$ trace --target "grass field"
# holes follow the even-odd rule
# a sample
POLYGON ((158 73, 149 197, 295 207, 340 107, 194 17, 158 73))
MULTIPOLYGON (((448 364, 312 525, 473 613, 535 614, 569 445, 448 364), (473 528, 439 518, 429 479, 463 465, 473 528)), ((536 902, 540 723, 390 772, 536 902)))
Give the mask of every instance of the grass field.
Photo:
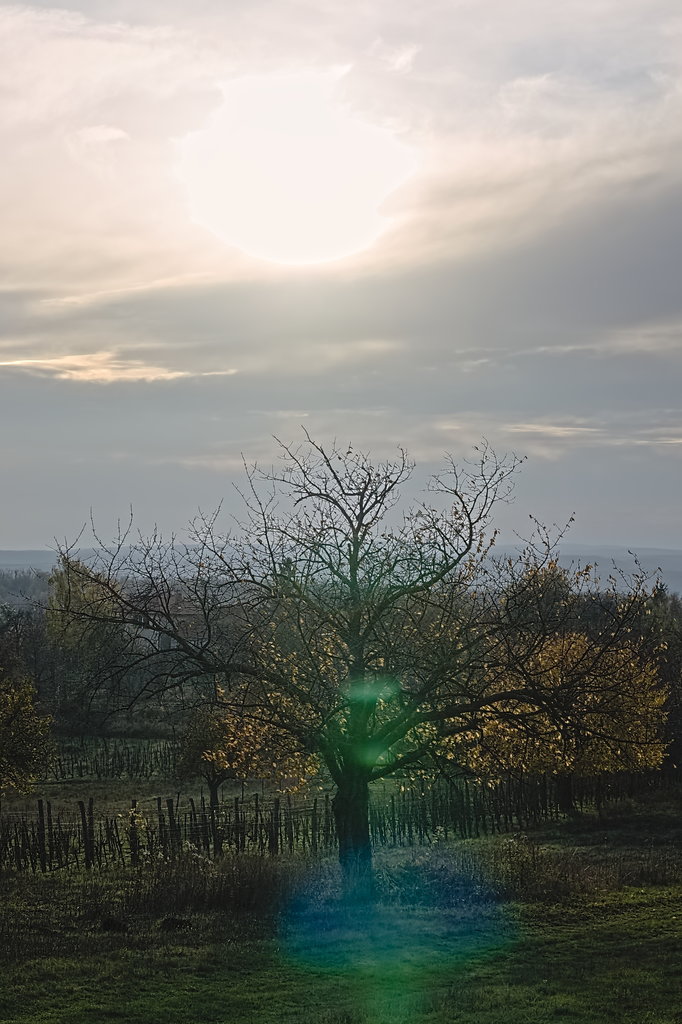
MULTIPOLYGON (((682 890, 665 889, 646 892, 626 891, 534 914, 527 909, 509 911, 521 916, 492 937, 485 927, 479 944, 473 943, 469 926, 464 932, 423 916, 421 926, 435 926, 440 942, 429 935, 428 952, 394 941, 393 948, 377 947, 370 956, 361 930, 357 960, 348 952, 341 962, 312 960, 287 947, 286 940, 226 935, 220 941, 164 940, 147 950, 124 944, 103 954, 75 957, 48 957, 23 962, 4 972, 5 988, 0 1003, 2 1024, 92 1024, 109 1019, 139 1024, 188 1024, 194 1022, 261 1024, 307 1020, 341 1024, 384 1024, 405 1022, 487 1024, 557 1021, 678 1024, 682 1017, 682 973, 680 961, 680 922, 682 918, 682 890)), ((416 924, 406 913, 403 938, 409 938, 416 924)))
POLYGON ((682 871, 679 858, 681 832, 680 801, 667 795, 638 806, 618 807, 599 819, 588 815, 544 827, 531 835, 436 844, 411 850, 386 850, 378 856, 379 899, 376 907, 347 907, 338 899, 335 864, 286 859, 228 858, 219 866, 203 863, 160 864, 141 872, 74 874, 69 882, 54 876, 11 876, 4 879, 0 937, 5 964, 0 989, 0 1023, 11 1024, 92 1024, 113 1019, 138 1024, 283 1024, 302 1020, 330 1024, 534 1024, 560 1020, 616 1024, 682 1024, 682 871))

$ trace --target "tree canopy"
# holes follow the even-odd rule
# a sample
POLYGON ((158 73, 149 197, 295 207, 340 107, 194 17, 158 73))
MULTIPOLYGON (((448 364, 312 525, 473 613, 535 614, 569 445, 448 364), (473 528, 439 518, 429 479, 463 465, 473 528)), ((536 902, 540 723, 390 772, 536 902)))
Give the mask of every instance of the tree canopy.
POLYGON ((653 661, 643 659, 634 644, 625 644, 618 649, 603 651, 582 632, 547 637, 523 665, 511 666, 510 672, 521 673, 527 686, 539 692, 546 691, 552 696, 541 710, 536 703, 501 705, 482 717, 478 733, 463 752, 454 747, 451 756, 463 761, 478 775, 494 775, 500 772, 548 772, 552 774, 592 775, 621 768, 638 771, 660 767, 665 751, 662 729, 666 696, 653 661))
POLYGON ((49 737, 50 717, 39 714, 35 702, 35 690, 29 681, 22 679, 17 680, 4 673, 0 673, 0 793, 9 790, 23 792, 30 789, 45 766, 45 761, 49 751, 49 737))
POLYGON ((319 767, 313 755, 305 755, 286 732, 237 712, 232 708, 221 708, 223 693, 218 691, 218 706, 202 705, 193 710, 180 741, 177 769, 180 778, 199 776, 205 781, 209 790, 211 808, 218 806, 218 790, 226 780, 273 779, 289 791, 299 788, 319 767))
POLYGON ((448 457, 423 498, 400 508, 401 493, 414 468, 402 449, 395 459, 376 463, 353 447, 323 446, 308 436, 301 446, 281 445, 281 462, 268 472, 247 465, 243 517, 231 534, 220 533, 217 516, 197 518, 188 543, 166 542, 158 535, 132 543, 129 532, 101 547, 95 563, 86 564, 64 551, 63 566, 70 586, 98 585, 97 611, 73 608, 75 619, 101 619, 127 624, 127 654, 145 667, 145 683, 138 696, 183 687, 185 697, 220 705, 224 712, 279 732, 302 754, 319 754, 335 785, 334 811, 342 866, 349 876, 369 872, 368 794, 370 782, 412 768, 448 746, 468 750, 504 726, 512 740, 544 734, 594 738, 619 714, 618 687, 625 679, 643 705, 652 700, 646 731, 638 731, 625 702, 619 744, 600 756, 600 765, 618 759, 617 750, 645 748, 655 739, 659 697, 633 628, 646 588, 643 577, 600 583, 588 569, 558 573, 545 537, 510 558, 493 557, 491 521, 496 505, 509 497, 518 460, 498 457, 483 443, 461 467, 448 457))

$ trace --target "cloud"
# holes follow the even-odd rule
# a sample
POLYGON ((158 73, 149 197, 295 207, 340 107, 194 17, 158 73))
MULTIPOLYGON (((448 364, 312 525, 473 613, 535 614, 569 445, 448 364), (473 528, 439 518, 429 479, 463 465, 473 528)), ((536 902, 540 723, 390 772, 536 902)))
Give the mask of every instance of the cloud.
POLYGON ((152 519, 162 513, 173 527, 198 504, 212 507, 238 472, 240 451, 267 461, 275 452, 269 435, 306 425, 315 436, 347 438, 383 454, 403 442, 421 462, 434 466, 444 448, 462 454, 484 434, 498 447, 530 455, 518 501, 550 521, 577 507, 596 540, 618 530, 629 544, 651 528, 675 544, 680 500, 682 265, 682 23, 674 0, 576 0, 563 8, 530 0, 410 4, 386 0, 259 0, 236 6, 209 0, 193 8, 176 0, 65 0, 70 12, 37 4, 0 9, 0 195, 3 235, 0 245, 0 405, 15 442, 3 455, 7 521, 36 542, 70 526, 90 504, 125 510, 131 500, 152 519), (233 76, 348 67, 339 98, 359 116, 392 130, 420 151, 420 173, 386 203, 394 225, 376 245, 354 260, 294 272, 242 257, 190 222, 185 195, 173 172, 174 140, 202 127, 221 101, 221 85, 233 76), (45 513, 44 489, 55 497, 45 513))
POLYGON ((551 438, 564 439, 571 439, 589 436, 593 437, 600 432, 597 427, 542 423, 522 423, 509 425, 505 428, 508 433, 514 433, 540 435, 551 438))
POLYGON ((405 74, 411 71, 420 49, 419 45, 405 45, 394 47, 387 44, 382 38, 378 37, 367 50, 368 57, 376 58, 383 63, 393 72, 400 74, 405 74))
POLYGON ((273 73, 294 68, 349 66, 341 96, 360 116, 392 128, 421 151, 421 173, 386 204, 396 223, 380 243, 354 262, 367 270, 456 256, 469 261, 473 252, 504 249, 564 221, 576 211, 620 191, 627 195, 667 176, 682 156, 682 60, 678 46, 679 20, 674 3, 654 3, 644 16, 639 3, 590 5, 590 18, 540 10, 535 2, 488 4, 484 19, 478 6, 466 2, 447 11, 434 0, 416 13, 378 0, 366 7, 356 4, 253 3, 237 15, 214 0, 194 16, 180 4, 136 6, 111 0, 68 11, 45 7, 9 7, 1 11, 0 121, 3 125, 5 278, 26 284, 48 277, 55 288, 77 292, 141 286, 142 282, 195 274, 268 278, 273 269, 225 247, 189 220, 186 198, 173 173, 173 141, 202 127, 221 100, 221 83, 244 72, 273 73))
POLYGON ((598 350, 607 353, 648 353, 653 355, 660 354, 679 354, 682 350, 682 320, 678 321, 636 324, 628 328, 622 328, 604 339, 598 350))
POLYGON ((29 358, 0 361, 0 369, 13 370, 51 375, 60 380, 81 381, 96 383, 111 383, 116 381, 143 382, 168 381, 190 376, 229 376, 236 373, 236 369, 206 371, 195 374, 180 370, 172 370, 156 366, 144 364, 141 360, 120 358, 110 351, 47 358, 29 358))
POLYGON ((611 412, 602 416, 599 422, 588 423, 539 421, 524 423, 510 423, 503 426, 501 433, 513 436, 520 435, 525 452, 544 458, 559 459, 566 457, 567 451, 584 451, 586 447, 607 449, 612 448, 646 448, 652 451, 661 446, 678 445, 682 442, 682 413, 676 410, 669 412, 649 409, 646 415, 642 412, 634 421, 631 415, 619 416, 611 412))
POLYGON ((98 146, 104 144, 123 140, 130 141, 131 137, 127 132, 120 128, 109 125, 97 124, 99 125, 91 125, 80 129, 74 133, 74 138, 86 146, 98 146))
POLYGON ((168 28, 99 23, 78 12, 11 7, 0 10, 0 140, 4 157, 0 178, 3 226, 0 267, 4 281, 19 286, 48 281, 52 290, 109 288, 138 283, 147 276, 158 279, 205 268, 205 258, 194 247, 196 235, 188 221, 181 191, 172 176, 172 138, 200 121, 220 98, 213 71, 186 35, 168 28))

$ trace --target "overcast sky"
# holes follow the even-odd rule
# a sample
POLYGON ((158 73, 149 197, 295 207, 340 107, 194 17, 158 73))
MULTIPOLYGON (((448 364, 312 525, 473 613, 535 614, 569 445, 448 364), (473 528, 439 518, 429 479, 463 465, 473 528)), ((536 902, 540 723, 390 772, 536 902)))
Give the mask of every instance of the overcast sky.
POLYGON ((241 455, 267 463, 274 454, 273 434, 295 441, 303 425, 318 439, 340 438, 385 456, 402 443, 426 472, 448 450, 461 457, 483 435, 499 450, 527 456, 513 508, 501 511, 503 528, 524 530, 529 512, 550 523, 576 514, 573 541, 682 548, 682 18, 677 0, 569 0, 562 5, 530 0, 243 0, 84 0, 70 4, 0 5, 0 406, 3 424, 0 548, 42 547, 76 534, 91 510, 105 535, 132 504, 142 529, 179 530, 198 508, 237 507, 231 484, 240 477, 241 455), (329 126, 328 151, 358 186, 345 196, 330 163, 319 174, 332 191, 299 217, 302 239, 313 226, 324 236, 327 211, 337 210, 338 230, 368 209, 367 239, 341 258, 289 265, 246 251, 227 237, 236 218, 257 233, 288 205, 283 175, 297 175, 296 154, 317 160, 306 111, 315 96, 329 126), (261 158, 257 174, 236 174, 258 129, 259 146, 269 131, 267 113, 253 105, 253 82, 277 112, 278 149, 261 158), (372 140, 395 162, 395 182, 380 184, 372 140), (367 143, 333 137, 337 117, 367 143), (214 174, 211 187, 191 165, 191 154, 214 174), (224 138, 209 161, 199 140, 224 138))

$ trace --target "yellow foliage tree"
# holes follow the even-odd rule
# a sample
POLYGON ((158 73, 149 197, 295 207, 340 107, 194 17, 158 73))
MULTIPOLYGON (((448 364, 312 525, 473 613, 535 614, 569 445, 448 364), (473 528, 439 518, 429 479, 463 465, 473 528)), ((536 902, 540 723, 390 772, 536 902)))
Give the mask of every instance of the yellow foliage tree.
MULTIPOLYGON (((280 788, 292 791, 298 788, 319 769, 318 761, 314 756, 303 753, 292 740, 290 735, 278 728, 275 722, 252 717, 245 711, 240 713, 233 707, 222 709, 218 706, 204 706, 193 712, 182 740, 177 766, 179 775, 184 778, 199 776, 205 781, 209 790, 211 807, 217 807, 219 787, 227 780, 272 779, 280 783, 280 788)), ((278 702, 271 696, 271 706, 278 702)), ((218 688, 218 699, 223 693, 218 688)))
POLYGON ((651 660, 643 660, 628 643, 616 650, 597 647, 585 634, 574 632, 545 638, 535 653, 523 662, 517 662, 508 677, 509 689, 524 689, 533 700, 504 701, 480 718, 477 732, 450 744, 447 753, 481 777, 507 772, 547 772, 562 778, 573 775, 583 776, 624 769, 636 771, 660 767, 665 751, 664 734, 666 691, 651 660))
POLYGON ((47 639, 52 649, 57 669, 55 699, 56 713, 68 716, 82 726, 91 712, 106 714, 118 696, 116 691, 125 675, 126 659, 131 647, 131 633, 121 621, 121 615, 116 606, 119 583, 90 570, 87 564, 75 558, 67 562, 66 556, 62 556, 49 578, 49 590, 45 618, 47 639))
POLYGON ((75 558, 67 563, 67 557, 62 555, 48 580, 49 590, 46 617, 48 632, 52 639, 68 646, 80 648, 83 636, 95 629, 102 632, 102 623, 109 621, 116 606, 109 591, 111 584, 106 578, 90 571, 86 564, 75 558))
POLYGON ((51 718, 40 715, 35 704, 35 691, 31 683, 24 679, 14 680, 0 671, 0 792, 7 790, 22 792, 30 790, 49 753, 49 730, 51 718))

